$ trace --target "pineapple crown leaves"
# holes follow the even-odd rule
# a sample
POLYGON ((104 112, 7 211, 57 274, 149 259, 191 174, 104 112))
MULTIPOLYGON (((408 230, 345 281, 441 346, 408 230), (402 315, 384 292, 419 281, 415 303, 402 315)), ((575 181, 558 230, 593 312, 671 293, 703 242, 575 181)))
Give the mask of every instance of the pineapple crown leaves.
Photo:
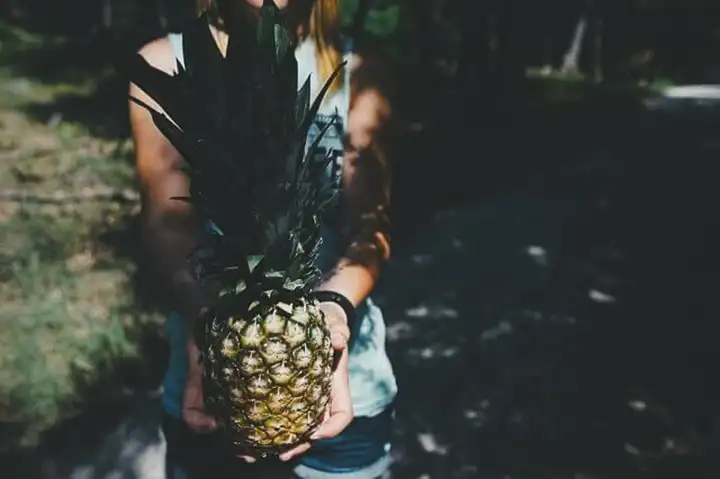
POLYGON ((190 178, 190 197, 175 199, 193 203, 200 217, 211 225, 204 240, 192 256, 199 278, 217 280, 222 284, 263 285, 269 276, 282 276, 285 281, 300 282, 304 291, 321 276, 314 264, 320 242, 319 219, 323 210, 336 196, 337 189, 326 173, 330 159, 316 147, 332 123, 328 124, 306 151, 307 134, 330 85, 344 65, 339 65, 312 103, 309 77, 298 91, 294 38, 285 26, 285 18, 272 0, 265 0, 255 25, 246 21, 228 22, 228 48, 224 57, 213 37, 205 14, 194 21, 183 31, 184 66, 178 62, 175 75, 169 75, 152 67, 138 54, 120 59, 118 68, 160 105, 161 111, 135 98, 130 99, 148 110, 157 128, 187 161, 184 170, 190 178), (251 256, 262 259, 249 262, 251 256))

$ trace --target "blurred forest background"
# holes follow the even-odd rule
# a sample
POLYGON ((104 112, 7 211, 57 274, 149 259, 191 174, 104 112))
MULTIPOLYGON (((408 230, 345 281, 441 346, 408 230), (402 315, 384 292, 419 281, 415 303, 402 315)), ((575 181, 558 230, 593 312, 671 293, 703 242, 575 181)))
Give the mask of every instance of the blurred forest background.
MULTIPOLYGON (((716 392, 718 353, 712 330, 717 320, 717 181, 713 171, 720 146, 720 109, 709 87, 701 100, 670 99, 664 94, 672 85, 720 84, 720 2, 695 0, 341 0, 344 30, 359 43, 383 50, 391 61, 396 81, 395 194, 396 255, 377 293, 389 316, 389 347, 399 375, 397 477, 568 478, 716 478, 720 472, 720 417, 716 392)), ((119 426, 141 404, 154 404, 166 360, 160 313, 143 276, 137 240, 138 205, 126 111, 126 83, 113 73, 111 53, 119 46, 131 50, 170 30, 177 30, 195 13, 193 0, 4 0, 0 5, 0 464, 2 477, 111 477, 117 466, 78 473, 110 432, 123 439, 119 426)))

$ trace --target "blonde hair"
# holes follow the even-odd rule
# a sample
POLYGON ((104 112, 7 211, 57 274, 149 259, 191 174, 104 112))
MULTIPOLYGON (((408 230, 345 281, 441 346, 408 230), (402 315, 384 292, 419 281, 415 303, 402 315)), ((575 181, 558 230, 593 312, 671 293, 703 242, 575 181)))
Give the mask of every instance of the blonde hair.
MULTIPOLYGON (((312 39, 316 48, 316 55, 317 69, 321 77, 321 84, 333 73, 343 60, 341 50, 339 0, 293 0, 297 2, 312 2, 309 18, 292 18, 295 9, 290 10, 290 15, 296 26, 307 22, 303 35, 312 39)), ((215 0, 197 0, 198 14, 207 11, 212 12, 212 17, 218 22, 215 0)), ((330 93, 336 92, 344 82, 344 68, 330 86, 330 93)))

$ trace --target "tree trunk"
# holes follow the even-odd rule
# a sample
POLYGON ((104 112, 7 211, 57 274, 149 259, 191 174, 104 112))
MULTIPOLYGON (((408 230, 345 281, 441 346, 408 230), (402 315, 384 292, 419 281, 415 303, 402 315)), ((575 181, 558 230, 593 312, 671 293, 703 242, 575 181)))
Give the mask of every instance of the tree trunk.
POLYGON ((364 36, 364 29, 366 20, 369 13, 373 6, 373 0, 359 0, 358 6, 353 18, 352 24, 350 28, 350 34, 354 41, 358 43, 362 43, 364 36))
POLYGON ((580 70, 580 58, 587 28, 587 12, 582 12, 576 25, 571 43, 569 49, 564 55, 561 70, 564 73, 578 73, 580 70))
POLYGON ((414 0, 408 3, 408 10, 412 20, 414 32, 412 48, 413 54, 417 60, 406 73, 412 79, 403 93, 408 98, 416 98, 408 106, 413 110, 417 107, 426 108, 437 99, 433 94, 437 92, 436 83, 436 75, 434 64, 436 49, 432 15, 433 6, 431 0, 414 0), (422 103, 416 100, 422 98, 429 99, 422 107, 422 103))
POLYGON ((476 115, 480 111, 486 110, 482 106, 489 95, 490 53, 490 39, 489 10, 487 1, 477 3, 471 0, 465 0, 463 5, 461 23, 462 33, 457 71, 457 80, 462 92, 463 107, 470 116, 476 115))
POLYGON ((594 57, 593 78, 595 83, 602 83, 604 79, 603 68, 603 20, 601 12, 595 12, 594 53, 594 57))
POLYGON ((113 21, 113 17, 112 0, 103 0, 102 9, 102 24, 104 28, 108 29, 112 28, 113 21))
POLYGON ((516 107, 523 107, 527 98, 527 91, 526 72, 529 41, 528 34, 533 8, 520 0, 504 0, 501 4, 497 33, 498 42, 497 57, 497 89, 495 97, 499 103, 496 107, 497 112, 502 111, 513 117, 517 112, 511 111, 516 107))
POLYGON ((0 5, 0 14, 3 18, 11 20, 21 17, 25 13, 22 5, 23 1, 21 0, 8 0, 0 5))

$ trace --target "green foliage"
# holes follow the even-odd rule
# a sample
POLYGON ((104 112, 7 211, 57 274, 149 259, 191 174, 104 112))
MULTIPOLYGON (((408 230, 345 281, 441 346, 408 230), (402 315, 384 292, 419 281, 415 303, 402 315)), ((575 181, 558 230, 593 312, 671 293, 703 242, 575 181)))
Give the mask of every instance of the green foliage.
POLYGON ((381 10, 372 10, 369 12, 365 27, 367 31, 376 36, 381 37, 388 37, 394 34, 397 30, 400 21, 401 9, 400 5, 393 5, 381 10))
POLYGON ((125 287, 127 267, 96 269, 99 252, 93 251, 87 218, 61 216, 50 212, 19 210, 3 222, 0 231, 0 340, 0 420, 27 423, 34 426, 47 425, 65 413, 70 412, 83 386, 97 380, 97 374, 106 370, 108 366, 134 354, 135 348, 127 329, 135 321, 126 312, 131 300, 125 287))
MULTIPOLYGON (((400 24, 402 12, 401 6, 398 2, 390 0, 373 2, 372 7, 368 13, 364 23, 364 31, 378 38, 388 38, 397 33, 400 24)), ((360 5, 360 0, 343 0, 341 3, 341 14, 342 22, 345 27, 349 27, 354 22, 357 11, 360 5)))

